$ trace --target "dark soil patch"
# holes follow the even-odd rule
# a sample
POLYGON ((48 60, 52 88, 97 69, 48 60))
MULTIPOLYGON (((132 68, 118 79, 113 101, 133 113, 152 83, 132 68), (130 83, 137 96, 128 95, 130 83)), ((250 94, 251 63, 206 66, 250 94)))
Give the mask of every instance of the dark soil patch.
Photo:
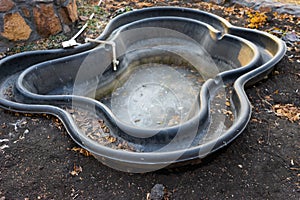
MULTIPOLYGON (((0 153, 0 199, 133 199, 146 199, 152 188, 157 184, 162 184, 164 188, 164 198, 171 199, 300 199, 300 161, 299 157, 300 149, 300 131, 299 120, 292 122, 287 119, 276 116, 271 107, 276 104, 292 104, 299 108, 300 104, 299 92, 300 80, 300 64, 297 57, 300 43, 293 43, 283 60, 278 64, 268 78, 246 89, 253 107, 252 119, 243 133, 226 148, 207 158, 199 165, 187 166, 171 171, 164 170, 145 174, 130 174, 116 171, 105 166, 92 157, 88 157, 70 149, 77 146, 68 135, 62 125, 56 118, 45 115, 27 115, 9 112, 0 109, 0 145, 3 149, 0 153)), ((247 24, 246 15, 238 16, 239 12, 247 8, 235 7, 226 8, 209 4, 188 4, 173 1, 172 5, 195 7, 210 11, 228 19, 235 24, 242 26, 247 24)), ((288 17, 282 20, 273 18, 272 13, 268 13, 268 22, 259 28, 263 30, 267 30, 273 27, 284 30, 300 32, 299 24, 296 25, 298 18, 288 17)), ((112 12, 116 11, 113 4, 108 1, 105 8, 112 12)), ((120 5, 115 3, 116 8, 120 5)))

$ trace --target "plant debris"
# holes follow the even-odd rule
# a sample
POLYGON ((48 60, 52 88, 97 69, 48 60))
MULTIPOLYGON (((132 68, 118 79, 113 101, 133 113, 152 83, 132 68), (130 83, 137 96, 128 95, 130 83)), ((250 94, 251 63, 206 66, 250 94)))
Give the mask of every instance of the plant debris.
POLYGON ((250 12, 252 11, 248 11, 246 12, 248 17, 247 22, 250 23, 246 26, 249 28, 255 28, 257 29, 265 25, 267 21, 268 18, 264 12, 254 11, 250 12))
POLYGON ((300 119, 300 108, 297 107, 292 104, 287 104, 283 105, 279 104, 277 104, 272 107, 272 108, 276 115, 280 117, 283 117, 288 118, 289 121, 294 122, 299 121, 300 119))
POLYGON ((88 111, 79 108, 75 108, 73 107, 72 109, 68 108, 65 108, 71 115, 80 130, 87 136, 92 140, 102 145, 115 149, 120 149, 128 151, 141 151, 134 147, 134 145, 126 141, 121 138, 114 135, 104 121, 104 120, 99 118, 99 117, 92 114, 88 111))
MULTIPOLYGON (((65 164, 74 162, 74 157, 70 151, 60 151, 63 160, 58 162, 50 153, 66 145, 65 130, 63 135, 58 129, 53 129, 55 134, 58 134, 58 140, 50 146, 39 146, 40 138, 36 137, 37 133, 31 134, 31 140, 25 141, 29 143, 12 144, 7 150, 7 154, 0 158, 0 169, 1 173, 0 180, 0 199, 40 199, 76 199, 99 198, 99 194, 107 198, 124 199, 138 199, 145 198, 145 188, 150 190, 156 182, 163 182, 165 187, 172 188, 174 199, 197 198, 209 199, 240 198, 254 199, 258 196, 283 199, 297 199, 300 191, 300 176, 297 155, 300 146, 297 142, 297 124, 291 123, 282 130, 276 127, 276 121, 268 116, 256 95, 254 89, 250 87, 247 91, 250 100, 254 108, 252 122, 258 123, 250 123, 243 134, 231 145, 222 152, 221 156, 216 156, 213 161, 206 162, 202 165, 186 169, 179 168, 177 172, 165 174, 161 172, 138 175, 121 173, 102 166, 95 162, 88 161, 88 167, 89 173, 82 173, 82 167, 75 168, 77 172, 71 166, 69 170, 75 171, 74 175, 65 176, 65 164), (263 138, 270 132, 269 146, 257 145, 255 142, 259 136, 263 138), (292 168, 287 167, 291 157, 294 157, 292 168), (236 171, 236 166, 243 162, 243 169, 236 171), (79 173, 84 179, 79 183, 77 177, 73 178, 79 173), (201 188, 193 193, 188 193, 192 187, 201 188), (30 144, 34 146, 28 155, 26 149, 30 144), (295 131, 296 135, 282 134, 283 130, 286 133, 295 131), (277 143, 285 147, 278 150, 277 143), (24 173, 28 166, 32 167, 30 171, 24 173), (41 168, 33 168, 35 164, 42 166, 41 168), (230 187, 224 188, 224 184, 229 183, 230 187), (271 126, 266 125, 267 121, 271 126)), ((287 55, 292 58, 285 57, 275 68, 280 72, 280 76, 272 76, 273 80, 267 80, 270 84, 259 84, 255 86, 262 89, 276 87, 280 92, 285 85, 294 84, 285 91, 290 92, 299 85, 299 54, 299 42, 292 42, 288 47, 287 55)), ((247 26, 246 17, 246 11, 252 8, 234 6, 224 7, 201 1, 146 1, 153 5, 167 5, 182 6, 204 10, 224 17, 234 25, 247 26)), ((287 33, 293 32, 299 36, 300 32, 299 28, 300 22, 299 18, 287 14, 265 13, 271 20, 259 29, 266 30, 277 27, 277 34, 281 38, 287 33)), ((14 133, 14 126, 10 126, 8 122, 13 122, 24 114, 2 111, 1 137, 10 131, 14 133)), ((135 10, 138 1, 115 1, 109 0, 104 3, 106 13, 112 13, 108 8, 113 6, 116 10, 130 4, 135 10)), ((39 49, 48 49, 47 40, 41 40, 30 46, 18 49, 21 51, 39 49)), ((46 113, 39 123, 34 124, 35 128, 42 126, 46 128, 50 118, 46 113)), ((299 99, 293 99, 287 93, 284 100, 295 103, 294 107, 299 104, 299 99)), ((102 22, 109 22, 106 15, 95 15, 102 22)), ((98 37, 101 28, 94 32, 84 33, 81 35, 93 34, 98 37)), ((275 100, 281 103, 279 107, 286 105, 283 101, 275 100)), ((11 49, 9 55, 14 54, 16 49, 11 49)), ((0 58, 7 55, 0 53, 0 58)), ((276 29, 272 34, 276 35, 276 29)), ((84 1, 80 2, 90 2, 91 0, 84 1)), ((89 160, 91 158, 80 158, 89 160)))
POLYGON ((69 173, 73 176, 78 176, 80 172, 81 174, 82 171, 82 167, 78 165, 78 167, 74 162, 73 170, 69 173))
POLYGON ((75 152, 78 152, 83 155, 87 157, 90 156, 92 156, 92 154, 88 151, 82 148, 78 147, 73 147, 71 150, 75 152))

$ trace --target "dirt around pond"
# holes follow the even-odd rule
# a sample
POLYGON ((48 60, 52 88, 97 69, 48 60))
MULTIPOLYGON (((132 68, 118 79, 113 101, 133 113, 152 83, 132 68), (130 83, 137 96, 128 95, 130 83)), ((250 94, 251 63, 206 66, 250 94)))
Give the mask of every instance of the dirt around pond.
MULTIPOLYGON (((276 66, 273 72, 264 80, 245 89, 253 106, 253 112, 251 120, 247 127, 241 135, 227 147, 203 160, 200 164, 170 170, 164 170, 143 174, 128 174, 111 169, 103 165, 76 145, 68 135, 60 121, 53 117, 46 115, 37 115, 14 113, 0 109, 0 199, 145 199, 149 198, 151 193, 157 193, 156 189, 160 188, 164 199, 300 199, 300 125, 299 116, 300 100, 299 96, 300 72, 299 41, 293 39, 299 39, 299 18, 288 15, 276 15, 266 12, 267 20, 258 24, 258 29, 271 32, 285 39, 288 45, 288 52, 276 66)), ((139 7, 169 4, 179 6, 194 7, 214 13, 228 19, 231 23, 241 26, 248 26, 252 22, 246 12, 256 12, 240 6, 223 7, 207 3, 182 3, 182 1, 167 1, 139 3, 132 1, 105 1, 105 12, 114 14, 121 7, 129 6, 134 8, 139 7)))

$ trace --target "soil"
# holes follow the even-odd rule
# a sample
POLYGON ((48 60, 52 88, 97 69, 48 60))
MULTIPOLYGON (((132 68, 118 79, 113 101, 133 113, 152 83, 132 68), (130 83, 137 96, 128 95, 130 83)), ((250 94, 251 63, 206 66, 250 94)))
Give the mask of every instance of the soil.
MULTIPOLYGON (((0 199, 141 199, 145 199, 156 196, 157 188, 163 188, 164 199, 300 199, 300 127, 299 116, 300 100, 299 96, 300 74, 299 42, 287 41, 289 47, 286 55, 276 66, 274 70, 266 79, 248 87, 246 91, 253 106, 252 118, 244 132, 234 141, 225 148, 203 160, 200 164, 186 166, 170 170, 164 170, 143 174, 132 174, 116 171, 105 166, 87 153, 79 149, 68 135, 60 121, 54 117, 47 115, 20 114, 0 109, 0 199), (286 114, 281 115, 275 105, 287 108, 286 114), (291 107, 297 112, 288 112, 291 107)), ((224 7, 206 3, 183 3, 173 0, 172 5, 195 7, 212 12, 226 18, 234 24, 241 26, 248 26, 247 15, 238 15, 241 11, 249 9, 239 6, 224 7)), ((258 25, 260 30, 270 30, 274 27, 278 30, 285 30, 291 33, 300 33, 299 18, 287 15, 283 15, 277 18, 271 13, 266 13, 269 21, 258 25)), ((113 5, 110 1, 106 1, 106 10, 115 13, 120 3, 113 5)), ((127 0, 126 5, 140 6, 127 0)), ((148 6, 153 6, 150 2, 148 6)))

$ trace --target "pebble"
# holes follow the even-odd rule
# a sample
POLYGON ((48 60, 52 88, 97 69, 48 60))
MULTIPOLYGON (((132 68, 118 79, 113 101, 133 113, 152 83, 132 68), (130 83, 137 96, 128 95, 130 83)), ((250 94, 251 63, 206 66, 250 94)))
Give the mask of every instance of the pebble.
POLYGON ((160 184, 156 184, 151 190, 150 197, 151 200, 162 200, 164 196, 164 192, 165 188, 164 185, 160 184))

